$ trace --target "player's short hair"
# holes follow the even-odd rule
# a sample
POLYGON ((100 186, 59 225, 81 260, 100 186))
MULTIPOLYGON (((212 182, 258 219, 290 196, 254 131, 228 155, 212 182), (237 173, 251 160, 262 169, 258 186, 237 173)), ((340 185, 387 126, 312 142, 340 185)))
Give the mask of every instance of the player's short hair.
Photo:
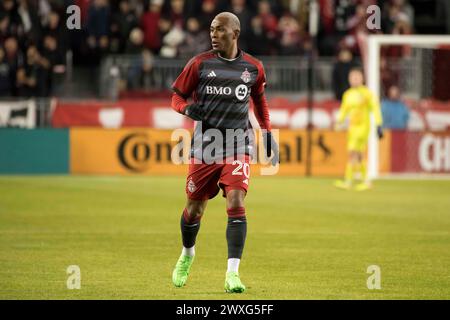
POLYGON ((355 66, 351 68, 349 72, 349 73, 356 72, 360 72, 364 77, 364 71, 362 67, 360 66, 355 66))
POLYGON ((221 17, 222 17, 226 18, 232 29, 240 31, 241 30, 240 26, 240 22, 238 17, 234 14, 230 12, 222 12, 218 14, 217 14, 214 19, 221 17))

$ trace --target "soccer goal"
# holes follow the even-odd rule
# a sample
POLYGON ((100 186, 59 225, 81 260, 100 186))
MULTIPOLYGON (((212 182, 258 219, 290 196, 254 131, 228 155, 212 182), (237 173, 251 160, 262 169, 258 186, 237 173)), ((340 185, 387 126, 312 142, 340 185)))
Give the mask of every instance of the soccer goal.
MULTIPOLYGON (((387 94, 386 89, 390 81, 398 86, 404 98, 416 100, 431 98, 450 101, 450 71, 449 67, 450 57, 450 36, 436 35, 369 35, 366 40, 364 66, 366 73, 366 82, 369 88, 381 99, 387 94)), ((373 179, 379 177, 379 149, 375 126, 372 117, 372 130, 369 138, 368 157, 368 176, 373 179)))

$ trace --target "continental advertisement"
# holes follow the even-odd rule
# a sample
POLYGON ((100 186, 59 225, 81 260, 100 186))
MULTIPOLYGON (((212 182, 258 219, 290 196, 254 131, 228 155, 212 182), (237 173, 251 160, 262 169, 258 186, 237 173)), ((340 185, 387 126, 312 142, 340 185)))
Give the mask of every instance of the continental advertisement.
MULTIPOLYGON (((191 137, 191 131, 185 130, 135 129, 120 129, 114 130, 91 128, 71 128, 70 133, 70 172, 76 174, 162 175, 184 175, 187 171, 187 162, 191 137)), ((308 145, 310 145, 311 159, 311 174, 315 176, 339 176, 343 174, 347 157, 346 146, 346 132, 314 131, 310 137, 305 130, 286 130, 279 130, 280 166, 275 170, 265 163, 257 163, 252 166, 252 175, 271 175, 269 174, 302 176, 307 174, 307 163, 308 145), (307 140, 311 138, 311 145, 307 140)), ((390 136, 388 132, 380 144, 380 172, 386 172, 390 170, 390 136)))

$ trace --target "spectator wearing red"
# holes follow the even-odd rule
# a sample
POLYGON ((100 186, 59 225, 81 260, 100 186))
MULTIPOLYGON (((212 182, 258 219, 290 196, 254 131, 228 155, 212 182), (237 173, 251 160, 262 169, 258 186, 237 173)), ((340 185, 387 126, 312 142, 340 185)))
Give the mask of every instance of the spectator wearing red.
POLYGON ((154 53, 158 53, 161 47, 161 36, 159 30, 159 20, 160 22, 163 0, 151 0, 150 4, 147 11, 142 15, 141 19, 140 24, 144 34, 144 43, 145 47, 149 49, 154 53))
POLYGON ((185 0, 170 0, 169 7, 166 15, 171 21, 173 25, 173 27, 176 27, 182 29, 184 28, 185 20, 184 21, 185 11, 185 0))
POLYGON ((278 26, 278 20, 276 16, 272 13, 270 4, 267 0, 263 0, 258 3, 258 15, 261 19, 264 30, 267 34, 268 38, 274 38, 276 35, 277 30, 278 26))

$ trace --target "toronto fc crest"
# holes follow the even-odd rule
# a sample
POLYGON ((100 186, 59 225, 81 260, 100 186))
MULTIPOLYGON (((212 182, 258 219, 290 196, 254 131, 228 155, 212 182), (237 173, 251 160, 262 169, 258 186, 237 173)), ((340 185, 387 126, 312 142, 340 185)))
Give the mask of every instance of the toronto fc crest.
POLYGON ((190 193, 196 192, 195 191, 197 188, 195 184, 191 178, 188 183, 188 189, 190 193))
POLYGON ((251 74, 248 72, 247 67, 243 73, 242 72, 241 79, 245 82, 243 83, 248 83, 251 79, 251 74))

